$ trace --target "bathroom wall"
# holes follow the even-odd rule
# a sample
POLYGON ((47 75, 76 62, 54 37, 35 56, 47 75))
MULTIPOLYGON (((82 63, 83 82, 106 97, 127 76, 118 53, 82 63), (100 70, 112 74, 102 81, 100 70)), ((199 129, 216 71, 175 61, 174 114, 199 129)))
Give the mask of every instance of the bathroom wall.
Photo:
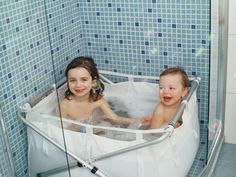
MULTIPOLYGON (((189 76, 198 76, 202 79, 198 93, 199 109, 199 115, 201 126, 201 146, 205 147, 207 140, 207 134, 206 129, 208 122, 209 59, 210 7, 210 0, 199 1, 195 0, 184 1, 160 0, 124 1, 120 0, 113 1, 69 0, 71 1, 53 0, 41 1, 13 0, 2 0, 0 4, 1 17, 0 22, 0 31, 1 35, 0 44, 0 100, 12 154, 17 176, 24 176, 28 175, 27 166, 27 140, 25 127, 16 115, 19 105, 39 94, 54 83, 55 79, 59 80, 64 77, 64 68, 69 61, 76 56, 87 55, 94 57, 99 69, 103 69, 132 74, 157 76, 167 67, 178 65, 182 66, 187 72, 189 76)), ((199 154, 195 168, 190 172, 193 176, 205 165, 206 147, 199 154)))
POLYGON ((42 2, 33 2, 30 4, 26 1, 9 1, 5 0, 0 2, 1 22, 0 57, 0 78, 1 82, 0 87, 0 99, 5 126, 7 130, 12 156, 17 176, 27 176, 27 143, 26 130, 22 123, 17 116, 17 108, 25 101, 45 90, 48 85, 53 83, 51 58, 47 32, 44 6, 42 2))
POLYGON ((236 66, 236 62, 235 58, 236 54, 235 48, 236 42, 236 13, 234 8, 236 4, 236 1, 232 0, 229 0, 229 16, 228 21, 229 19, 228 34, 228 58, 227 77, 226 98, 226 102, 225 123, 224 131, 225 135, 225 142, 230 143, 236 144, 236 129, 235 127, 236 123, 235 114, 236 116, 236 111, 235 107, 236 103, 236 69, 235 71, 236 66))

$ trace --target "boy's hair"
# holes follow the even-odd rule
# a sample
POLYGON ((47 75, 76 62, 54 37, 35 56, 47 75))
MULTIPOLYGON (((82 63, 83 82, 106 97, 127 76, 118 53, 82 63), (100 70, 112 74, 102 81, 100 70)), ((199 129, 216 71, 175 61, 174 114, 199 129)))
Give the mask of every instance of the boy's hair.
MULTIPOLYGON (((68 80, 68 74, 69 70, 76 68, 84 68, 88 71, 92 78, 92 80, 96 80, 97 83, 99 83, 99 87, 95 88, 97 89, 93 91, 92 90, 90 91, 89 100, 91 101, 95 101, 101 98, 103 94, 104 89, 104 85, 100 80, 99 73, 96 67, 96 65, 93 59, 94 58, 89 57, 81 56, 72 60, 67 66, 65 71, 65 75, 67 79, 68 80)), ((70 100, 70 95, 71 97, 72 93, 69 89, 69 86, 65 93, 65 98, 69 100, 70 100)), ((68 81, 67 82, 67 87, 68 85, 68 81)))
POLYGON ((181 75, 182 79, 182 83, 183 87, 189 87, 190 85, 190 83, 187 75, 185 71, 180 67, 172 67, 170 68, 169 68, 163 71, 160 75, 160 77, 163 76, 170 74, 173 75, 177 74, 181 75))

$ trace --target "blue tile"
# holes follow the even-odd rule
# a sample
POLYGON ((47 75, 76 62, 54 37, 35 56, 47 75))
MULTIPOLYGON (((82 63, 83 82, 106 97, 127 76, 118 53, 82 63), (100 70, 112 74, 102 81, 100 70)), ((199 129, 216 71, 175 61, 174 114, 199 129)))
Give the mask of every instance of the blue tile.
POLYGON ((4 50, 6 50, 6 45, 3 45, 2 48, 4 50))

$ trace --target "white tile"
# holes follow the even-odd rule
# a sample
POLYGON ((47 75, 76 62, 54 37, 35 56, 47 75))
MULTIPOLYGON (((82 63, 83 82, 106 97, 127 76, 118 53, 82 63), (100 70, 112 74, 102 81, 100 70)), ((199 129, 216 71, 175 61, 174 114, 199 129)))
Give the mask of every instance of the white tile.
POLYGON ((229 23, 228 27, 229 29, 228 33, 231 34, 236 34, 236 11, 235 9, 236 5, 236 1, 234 0, 229 0, 229 15, 228 20, 229 20, 228 24, 229 23))
POLYGON ((236 52, 235 48, 236 44, 236 35, 229 35, 228 42, 228 53, 227 70, 227 84, 226 91, 230 93, 236 93, 236 52))
POLYGON ((225 142, 228 143, 236 144, 236 127, 235 129, 236 121, 236 111, 235 107, 236 103, 236 94, 231 94, 227 93, 226 95, 225 118, 224 132, 225 136, 225 142))

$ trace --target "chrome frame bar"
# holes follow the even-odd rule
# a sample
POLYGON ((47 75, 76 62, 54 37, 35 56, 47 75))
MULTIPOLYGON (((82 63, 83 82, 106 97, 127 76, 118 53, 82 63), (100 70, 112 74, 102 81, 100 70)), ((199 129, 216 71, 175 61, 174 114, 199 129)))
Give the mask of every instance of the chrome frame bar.
POLYGON ((171 133, 172 135, 171 131, 173 130, 171 130, 166 132, 162 136, 152 141, 142 143, 131 146, 130 147, 119 150, 109 153, 93 158, 89 159, 90 162, 93 162, 101 160, 117 155, 128 152, 139 149, 149 146, 159 143, 163 141, 167 138, 168 138, 171 133))
POLYGON ((199 85, 199 83, 201 79, 198 77, 196 77, 196 78, 192 80, 191 87, 188 94, 184 100, 182 100, 180 107, 170 123, 168 124, 170 125, 174 127, 175 127, 175 126, 178 121, 182 116, 183 113, 188 101, 189 101, 191 97, 195 90, 197 90, 197 89, 199 85))

